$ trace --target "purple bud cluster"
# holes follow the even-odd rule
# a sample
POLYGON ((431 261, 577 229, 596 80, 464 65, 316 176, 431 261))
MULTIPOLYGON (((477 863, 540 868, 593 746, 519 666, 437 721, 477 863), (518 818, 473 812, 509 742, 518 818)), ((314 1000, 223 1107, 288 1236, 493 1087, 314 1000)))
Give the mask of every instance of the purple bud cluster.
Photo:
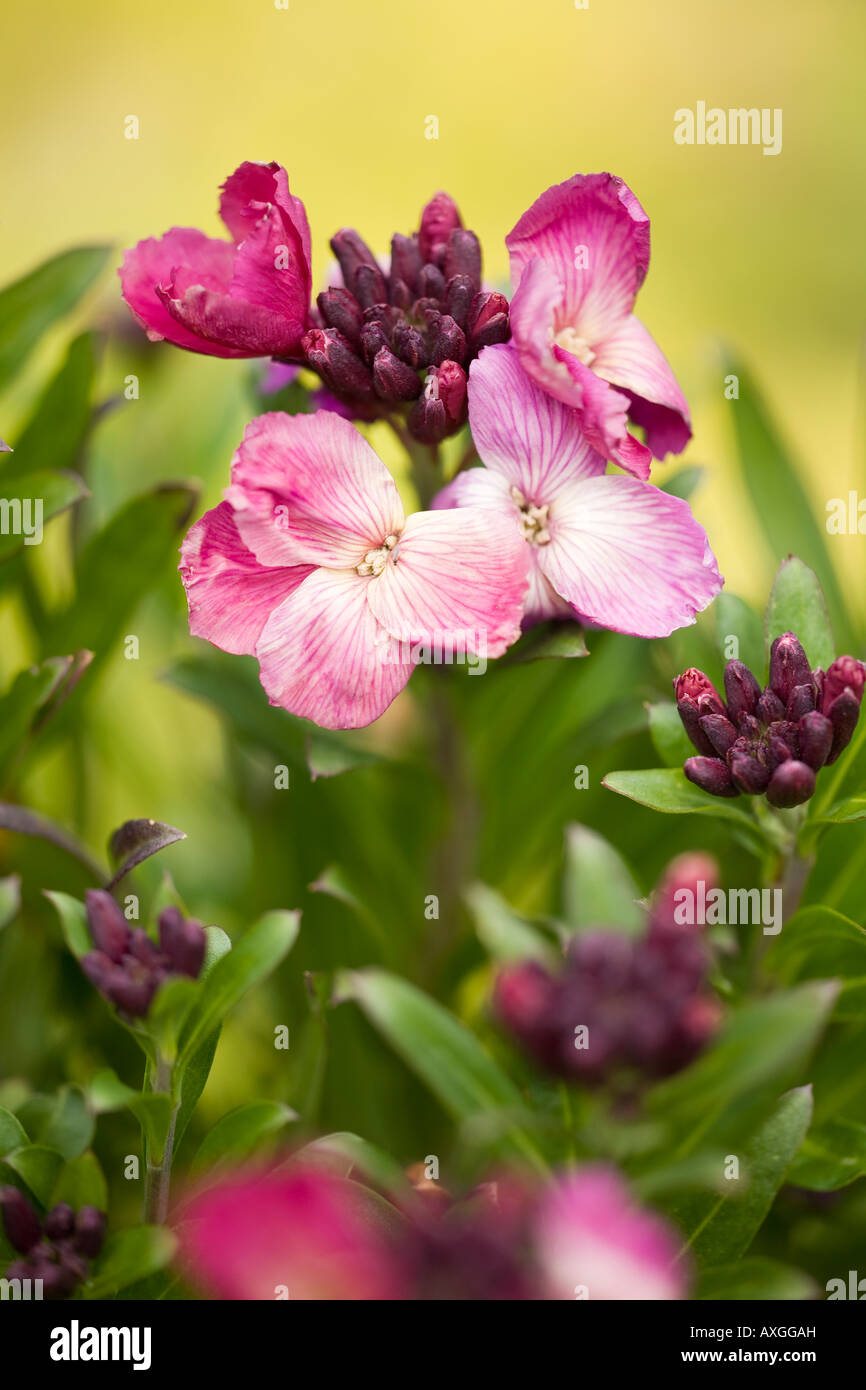
POLYGON ((858 720, 866 673, 865 664, 848 655, 837 658, 826 671, 811 668, 801 643, 790 631, 775 639, 771 648, 768 686, 762 690, 752 671, 739 660, 728 661, 724 675, 725 702, 705 674, 693 668, 674 680, 677 708, 686 731, 699 756, 688 758, 684 765, 685 777, 707 792, 720 797, 764 794, 772 806, 784 809, 802 804, 814 794, 819 768, 836 760, 848 744, 858 720))
POLYGON ((89 1264, 101 1251, 106 1223, 105 1214, 94 1206, 83 1206, 76 1214, 67 1203, 58 1203, 41 1219, 28 1199, 18 1188, 7 1186, 0 1189, 0 1211, 7 1240, 22 1257, 7 1267, 4 1277, 9 1280, 42 1280, 42 1298, 52 1300, 68 1298, 88 1278, 89 1264))
POLYGON ((484 346, 506 341, 510 334, 507 299, 500 293, 481 289, 481 246, 475 233, 463 227, 457 207, 449 196, 440 192, 424 207, 419 231, 411 236, 393 235, 389 270, 385 271, 355 229, 343 228, 330 243, 341 268, 343 284, 326 289, 317 298, 318 325, 306 333, 302 345, 307 365, 316 371, 333 394, 360 418, 371 419, 396 409, 408 409, 407 426, 414 439, 434 444, 460 428, 466 419, 468 365, 484 346))
POLYGON ((131 929, 114 899, 105 890, 90 890, 87 894, 87 916, 95 949, 83 957, 81 963, 84 972, 100 993, 126 1015, 137 1018, 145 1017, 158 987, 169 977, 180 975, 197 978, 204 962, 206 939, 203 925, 195 919, 185 919, 177 907, 166 908, 159 916, 159 944, 155 943, 142 928, 131 929))
POLYGON ((690 1063, 718 1027, 720 1006, 707 987, 709 952, 695 929, 674 923, 671 892, 663 891, 640 938, 615 930, 596 930, 576 935, 569 944, 563 970, 554 975, 538 962, 526 962, 507 967, 498 976, 494 1005, 501 1020, 545 1071, 590 1086, 670 1075, 690 1063))

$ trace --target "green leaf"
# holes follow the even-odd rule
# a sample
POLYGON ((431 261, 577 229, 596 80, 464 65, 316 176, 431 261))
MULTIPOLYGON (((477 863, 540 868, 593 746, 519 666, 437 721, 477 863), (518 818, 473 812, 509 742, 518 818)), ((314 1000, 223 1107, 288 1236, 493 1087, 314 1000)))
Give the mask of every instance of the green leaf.
POLYGON ((106 1068, 97 1074, 91 1081, 87 1091, 88 1104, 95 1114, 111 1113, 126 1108, 133 1114, 140 1124, 145 1137, 148 1150, 158 1155, 162 1154, 171 1121, 172 1103, 170 1095, 157 1092, 142 1092, 128 1086, 120 1080, 112 1069, 106 1068))
POLYGON ((181 1082, 180 1105, 176 1119, 173 1151, 176 1153, 207 1082, 212 1066, 221 1031, 221 1025, 218 1025, 183 1066, 181 1082))
POLYGON ((475 922, 478 937, 490 957, 498 962, 532 959, 548 964, 555 963, 557 953, 551 942, 538 930, 515 912, 498 893, 481 883, 474 883, 467 888, 464 895, 475 922))
POLYGON ((307 1144, 299 1151, 298 1156, 308 1155, 314 1159, 324 1158, 332 1166, 336 1167, 344 1178, 349 1178, 357 1171, 368 1181, 388 1192, 398 1195, 406 1195, 409 1185, 405 1172, 387 1153, 352 1132, 335 1132, 321 1137, 307 1144))
POLYGON ((799 639, 813 669, 819 666, 826 670, 836 656, 831 626, 821 586, 815 573, 799 557, 791 556, 781 564, 775 578, 768 603, 765 623, 766 643, 768 653, 773 640, 785 632, 793 632, 799 639))
POLYGON ((108 1194, 106 1181, 98 1161, 93 1153, 88 1151, 62 1166, 48 1203, 49 1208, 60 1202, 67 1202, 75 1211, 84 1206, 94 1206, 103 1212, 108 1210, 108 1194))
POLYGON ((14 874, 0 879, 0 930, 9 925, 18 915, 21 905, 21 881, 19 875, 14 874))
POLYGON ((51 901, 58 913, 64 938, 67 946, 76 959, 80 959, 94 948, 88 923, 85 904, 63 892, 45 890, 45 897, 51 901))
POLYGON ((720 1192, 692 1194, 674 1206, 672 1212, 678 1224, 688 1235, 684 1249, 689 1249, 702 1268, 728 1264, 739 1259, 748 1249, 763 1223, 808 1130, 813 1110, 811 1086, 804 1086, 783 1096, 767 1120, 739 1154, 739 1174, 734 1179, 720 1173, 720 1192))
POLYGON ((75 469, 93 420, 92 392, 97 363, 96 338, 93 333, 83 333, 72 342, 62 366, 41 396, 24 430, 16 441, 14 453, 15 467, 28 474, 41 469, 75 469))
POLYGON ((16 373, 30 352, 48 328, 72 309, 106 265, 111 250, 108 246, 78 248, 61 253, 0 292, 0 379, 5 385, 16 373))
POLYGON ((737 799, 715 797, 690 783, 680 769, 667 768, 629 771, 615 771, 607 774, 602 783, 604 787, 652 809, 671 814, 694 814, 711 816, 732 822, 754 835, 758 834, 756 824, 750 815, 737 804, 737 799))
POLYGON ((824 813, 810 819, 812 824, 845 824, 866 819, 866 793, 860 793, 843 799, 835 803, 824 813))
POLYGON ((305 749, 307 766, 312 780, 336 776, 359 767, 367 766, 381 761, 381 756, 363 745, 355 731, 347 733, 321 729, 313 729, 306 736, 305 749))
POLYGON ((611 927, 637 932, 643 928, 645 915, 639 905, 641 894, 628 866, 611 843, 584 825, 574 824, 566 829, 564 892, 564 914, 567 925, 576 932, 595 927, 611 927))
POLYGON ((62 1154, 45 1146, 33 1144, 25 1146, 7 1153, 3 1160, 22 1180, 41 1206, 48 1207, 51 1195, 63 1164, 62 1154))
POLYGON ((152 1275, 167 1265, 174 1255, 176 1244, 174 1235, 164 1227, 140 1226, 110 1236, 101 1255, 95 1264, 92 1277, 85 1289, 85 1298, 102 1299, 152 1275))
POLYGON ((218 959, 203 981, 199 998, 193 1006, 180 1039, 179 1063, 184 1066, 245 993, 270 975, 294 944, 299 930, 300 916, 299 912, 275 911, 265 915, 236 942, 230 952, 218 959))
POLYGON ((209 1171, 220 1163, 241 1161, 253 1153, 266 1140, 298 1118, 297 1113, 283 1103, 267 1100, 259 1100, 242 1104, 222 1117, 206 1135, 192 1162, 191 1169, 192 1176, 209 1171))
POLYGON ((530 1161, 539 1171, 546 1171, 546 1165, 527 1134, 514 1119, 523 1109, 520 1094, 475 1038, 452 1014, 407 981, 377 968, 341 972, 334 984, 337 999, 353 999, 412 1071, 429 1087, 450 1114, 461 1121, 491 1120, 490 1132, 507 1137, 507 1147, 530 1161))
POLYGON ((36 1136, 39 1142, 61 1153, 65 1160, 77 1159, 89 1146, 93 1138, 94 1120, 88 1110, 83 1091, 76 1086, 65 1086, 59 1090, 56 1102, 44 1126, 36 1136))
POLYGON ((52 657, 19 673, 0 702, 0 767, 4 781, 9 780, 10 770, 33 737, 39 733, 74 690, 91 659, 91 654, 84 650, 69 656, 52 657))
POLYGON ((577 622, 557 620, 536 625, 519 640, 509 651, 506 660, 509 665, 551 658, 562 659, 582 658, 589 655, 583 630, 577 622))
POLYGON ((743 599, 724 589, 718 596, 714 604, 717 637, 724 660, 738 659, 744 662, 753 672, 761 685, 766 668, 764 628, 762 617, 743 599), (728 642, 733 636, 737 641, 736 658, 728 655, 728 642))
POLYGON ((675 704, 667 701, 646 704, 650 733, 655 750, 667 767, 681 768, 686 759, 694 754, 694 748, 685 732, 675 704))
POLYGON ((27 1146, 29 1142, 28 1135, 15 1115, 4 1107, 0 1107, 0 1157, 12 1150, 27 1146))
POLYGON ((810 979, 838 979, 840 986, 833 1017, 859 1022, 866 1011, 866 931, 855 922, 832 909, 819 905, 801 908, 786 922, 780 935, 773 939, 764 957, 764 969, 787 985, 810 979))
POLYGON ((806 1138, 789 1174, 789 1180, 798 1186, 817 1191, 834 1191, 846 1186, 866 1174, 866 1124, 840 1117, 813 1126, 806 1138))
POLYGON ((150 819, 136 819, 127 821, 114 831, 109 842, 109 853, 115 873, 107 888, 112 889, 130 871, 161 850, 186 838, 186 833, 166 824, 150 819))
POLYGON ((26 473, 17 470, 0 473, 0 561, 6 560, 24 548, 29 548, 42 543, 44 524, 89 494, 82 479, 73 472, 43 470, 26 473))
POLYGON ((701 1274, 694 1296, 696 1300, 721 1301, 735 1300, 748 1301, 793 1301, 811 1299, 816 1295, 816 1287, 812 1279, 800 1270, 770 1259, 753 1257, 735 1263, 706 1270, 701 1274))
POLYGON ((692 496, 703 480, 705 469, 699 466, 693 465, 681 468, 666 480, 661 486, 664 491, 673 496, 686 500, 692 496))

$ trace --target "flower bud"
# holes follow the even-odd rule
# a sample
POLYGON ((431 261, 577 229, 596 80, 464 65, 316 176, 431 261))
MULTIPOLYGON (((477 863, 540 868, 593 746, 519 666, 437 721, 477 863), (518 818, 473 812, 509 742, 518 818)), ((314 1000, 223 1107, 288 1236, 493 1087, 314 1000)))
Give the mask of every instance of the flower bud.
POLYGON ((384 347, 388 347, 388 338, 383 324, 377 320, 364 324, 361 335, 361 347, 365 361, 371 366, 378 352, 384 347))
POLYGON ((768 687, 761 695, 757 703, 755 713, 758 719, 763 723, 768 725, 773 722, 783 719, 786 713, 786 705, 774 691, 768 687))
MULTIPOLYGON (((160 980, 146 973, 136 976, 118 971, 111 980, 108 988, 101 991, 123 1012, 133 1018, 146 1017, 160 980)), ((83 968, 86 961, 81 961, 83 968)))
POLYGON ((403 280, 392 276, 389 282, 389 304, 402 311, 406 311, 410 309, 414 299, 414 294, 403 280))
POLYGON ((753 673, 742 661, 732 660, 727 663, 724 673, 724 685, 729 717, 736 724, 743 713, 753 714, 761 693, 759 684, 753 673))
POLYGON ((787 719, 797 722, 804 715, 815 709, 815 687, 811 683, 795 686, 792 690, 788 699, 786 710, 787 719))
POLYGON ((804 649, 795 634, 786 632, 774 640, 771 647, 769 671, 769 685, 785 705, 795 686, 812 683, 812 674, 804 649))
POLYGON ((421 296, 432 300, 437 303, 444 297, 446 290, 446 284, 445 277, 437 266, 427 262, 422 269, 420 280, 421 296))
POLYGON ((696 668, 689 668, 674 680, 674 690, 676 701, 688 700, 696 705, 701 704, 700 714, 721 714, 727 716, 728 712, 713 684, 705 674, 696 668))
POLYGON ((119 962, 128 947, 130 930, 121 910, 109 892, 103 890, 88 890, 86 894, 87 917, 95 947, 112 961, 119 962))
POLYGON ((388 289, 384 274, 378 264, 371 265, 360 265, 355 274, 353 292, 362 308, 366 309, 381 303, 388 303, 388 289))
POLYGON ((443 270, 446 282, 456 275, 466 276, 471 282, 475 291, 479 292, 481 285, 481 248, 478 238, 474 232, 461 228, 455 228, 450 234, 445 254, 443 270))
POLYGON ((858 721, 860 709, 860 701, 850 688, 846 688, 832 702, 829 706, 827 714, 833 728, 833 740, 830 753, 827 759, 828 764, 833 763, 847 747, 858 721))
POLYGON ((417 238, 394 233, 391 243, 391 262, 390 271, 392 279, 397 279, 406 284, 414 298, 419 292, 421 270, 424 262, 417 238))
POLYGON ((465 418, 467 395, 466 374, 456 362, 446 361, 437 368, 430 368, 422 392, 409 414, 408 427, 414 438, 426 443, 437 443, 460 426, 465 418))
POLYGON ((47 1213, 44 1223, 44 1234, 47 1239, 54 1241, 63 1239, 71 1235, 75 1226, 75 1214, 71 1206, 66 1203, 58 1203, 47 1213))
POLYGON ((438 265, 442 265, 450 236, 453 230, 462 226, 459 210, 451 197, 443 192, 438 192, 427 204, 422 211, 418 242, 423 260, 438 265))
POLYGON ((738 736, 736 728, 724 715, 712 714, 700 718, 700 727, 711 743, 714 753, 723 758, 736 740, 738 736))
POLYGON ((798 741, 801 760, 816 771, 825 764, 830 753, 833 740, 833 727, 829 719, 817 711, 810 711, 801 717, 798 723, 798 741))
POLYGON ((409 366, 416 370, 424 368, 430 364, 429 348, 422 333, 415 327, 405 322, 398 322, 395 326, 393 333, 393 347, 396 354, 409 366))
POLYGON ((751 751, 732 748, 728 755, 728 764, 733 782, 740 792, 747 795, 762 794, 766 789, 770 779, 770 769, 760 762, 751 751))
POLYGON ((379 268, 374 254, 356 231, 350 228, 343 228, 331 238, 330 245, 341 268, 345 287, 354 294, 357 271, 362 266, 379 268))
POLYGON ((179 973, 197 978, 203 964, 206 946, 206 937, 202 924, 195 919, 185 919, 179 909, 173 906, 164 909, 159 918, 159 932, 161 949, 168 959, 172 968, 179 973))
POLYGON ((376 355, 372 365, 374 383, 377 394, 384 400, 393 402, 415 400, 423 389, 419 374, 394 354, 387 346, 383 346, 376 355))
POLYGON ((41 1227, 38 1215, 32 1205, 20 1190, 11 1186, 0 1187, 0 1210, 6 1237, 15 1250, 22 1254, 26 1254, 39 1242, 41 1235, 41 1227))
POLYGON ((317 304, 324 325, 337 330, 354 345, 359 345, 364 321, 362 309, 350 291, 341 287, 332 287, 319 294, 317 298, 317 304))
POLYGON ((465 362, 466 348, 466 340, 462 330, 450 315, 441 315, 432 336, 431 361, 433 365, 440 366, 447 360, 459 363, 465 362))
POLYGON ((687 759, 682 768, 687 779, 697 786, 713 795, 731 798, 739 794, 734 784, 727 763, 718 758, 698 756, 687 759))
POLYGON ((824 678, 821 705, 822 712, 827 714, 834 701, 847 689, 851 690, 859 706, 862 699, 863 690, 866 679, 866 665, 850 656, 845 655, 835 659, 828 669, 824 678))
POLYGON ((768 802, 778 808, 790 808, 801 804, 806 801, 813 795, 815 788, 815 772, 803 762, 793 759, 789 759, 779 765, 773 773, 766 793, 768 802))
POLYGON ((315 369, 330 388, 338 395, 365 397, 373 395, 373 383, 371 374, 348 340, 335 329, 318 330, 314 329, 303 336, 302 345, 308 364, 315 369))
POLYGON ((467 327, 469 311, 475 296, 475 291, 471 279, 465 275, 455 275, 447 281, 445 305, 446 311, 465 332, 467 327))
POLYGON ((470 308, 467 323, 467 335, 470 354, 475 356, 483 347, 507 341, 510 336, 510 330, 507 299, 501 293, 493 291, 483 291, 476 295, 470 308))
POLYGON ((83 1206, 79 1211, 76 1218, 73 1245, 76 1252, 92 1260, 99 1254, 103 1244, 106 1222, 106 1215, 94 1206, 83 1206))

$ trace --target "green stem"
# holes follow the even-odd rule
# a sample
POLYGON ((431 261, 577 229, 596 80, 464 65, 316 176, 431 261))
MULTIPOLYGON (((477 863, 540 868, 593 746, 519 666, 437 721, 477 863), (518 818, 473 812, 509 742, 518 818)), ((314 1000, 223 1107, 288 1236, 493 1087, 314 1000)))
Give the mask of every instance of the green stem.
MULTIPOLYGON (((169 1128, 162 1153, 158 1159, 148 1151, 146 1167, 143 1214, 145 1223, 161 1225, 166 1221, 169 1207, 171 1172, 176 1124, 179 1105, 173 1107, 169 1128)), ((170 1064, 158 1054, 152 1088, 154 1092, 164 1093, 170 1090, 172 1078, 172 1069, 170 1064)))

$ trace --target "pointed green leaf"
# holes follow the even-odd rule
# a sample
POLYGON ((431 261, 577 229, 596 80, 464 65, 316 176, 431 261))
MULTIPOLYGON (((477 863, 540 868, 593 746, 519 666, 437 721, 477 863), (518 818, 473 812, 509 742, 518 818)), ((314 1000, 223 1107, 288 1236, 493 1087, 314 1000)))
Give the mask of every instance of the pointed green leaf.
POLYGON ((821 586, 815 573, 798 557, 791 556, 781 564, 774 581, 768 604, 765 625, 767 652, 775 638, 788 631, 793 632, 800 640, 812 668, 821 667, 826 670, 836 656, 832 630, 821 586))
POLYGON ((552 965, 557 958, 557 953, 551 941, 513 910, 498 893, 480 882, 468 886, 464 895, 475 922, 478 937, 490 957, 497 962, 533 959, 552 965))
POLYGON ((598 927, 612 927, 636 932, 642 929, 646 917, 639 904, 641 894, 628 866, 612 844, 594 831, 583 825, 573 824, 566 829, 564 892, 564 914, 567 925, 575 932, 598 927))
POLYGON ((191 1169, 192 1176, 207 1172, 222 1162, 239 1162, 255 1152, 261 1144, 298 1118, 297 1113, 283 1103, 267 1100, 259 1100, 246 1103, 222 1116, 204 1138, 192 1162, 191 1169))
POLYGON ((95 246, 72 249, 49 260, 0 292, 0 382, 7 383, 48 328, 72 309, 107 264, 110 247, 95 246))

